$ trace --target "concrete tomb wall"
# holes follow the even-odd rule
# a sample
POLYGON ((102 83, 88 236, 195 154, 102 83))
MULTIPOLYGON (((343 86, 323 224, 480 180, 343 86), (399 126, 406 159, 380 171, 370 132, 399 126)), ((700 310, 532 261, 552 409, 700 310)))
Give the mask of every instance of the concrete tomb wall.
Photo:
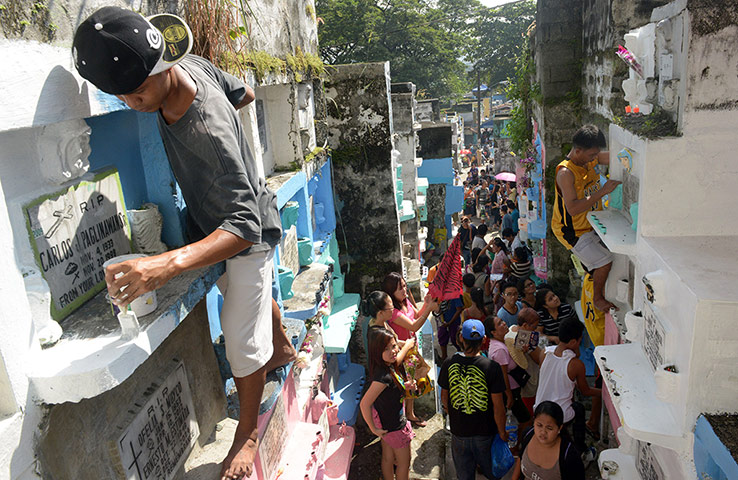
MULTIPOLYGON (((182 322, 150 357, 137 369, 136 373, 115 388, 93 398, 76 403, 69 402, 48 407, 44 429, 39 438, 38 456, 43 479, 80 479, 151 478, 143 474, 144 470, 154 472, 166 470, 165 463, 170 465, 187 456, 189 440, 176 442, 175 438, 163 439, 162 435, 191 435, 199 431, 198 444, 202 446, 219 421, 225 416, 225 399, 209 331, 206 305, 204 299, 182 322), (139 465, 138 476, 120 457, 122 435, 137 425, 133 423, 143 408, 172 373, 176 371, 179 362, 183 362, 187 385, 169 389, 162 402, 147 412, 151 419, 150 424, 130 433, 125 439, 133 441, 135 456, 142 455, 151 459, 149 466, 139 465), (184 430, 179 416, 193 414, 197 425, 184 430), (167 445, 179 446, 176 450, 170 450, 167 445), (188 389, 192 400, 185 397, 188 389), (195 409, 189 413, 189 404, 195 409)), ((181 371, 177 381, 181 383, 181 371)), ((163 474, 161 478, 172 478, 163 474)))
POLYGON ((398 206, 396 202, 396 172, 392 157, 392 111, 391 107, 388 63, 338 65, 326 83, 328 139, 332 152, 335 191, 337 198, 336 210, 340 225, 338 238, 341 255, 342 271, 347 271, 344 290, 363 293, 369 288, 376 288, 388 272, 402 271, 398 206), (350 271, 343 268, 346 263, 350 264, 350 271))
POLYGON ((424 124, 422 129, 418 133, 419 145, 418 156, 424 159, 449 158, 453 156, 452 147, 452 128, 451 124, 424 124))

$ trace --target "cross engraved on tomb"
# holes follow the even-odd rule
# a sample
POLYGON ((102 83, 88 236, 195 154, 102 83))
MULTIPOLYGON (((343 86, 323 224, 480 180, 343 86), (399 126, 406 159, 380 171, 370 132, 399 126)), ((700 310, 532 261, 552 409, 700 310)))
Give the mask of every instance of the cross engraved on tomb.
POLYGON ((654 455, 652 448, 648 443, 639 441, 636 462, 636 466, 642 480, 665 480, 663 470, 654 455))
POLYGON ((663 325, 654 312, 650 304, 646 302, 643 309, 644 317, 645 337, 644 350, 654 370, 659 366, 664 364, 665 332, 663 325))
POLYGON ((118 172, 113 170, 98 175, 91 181, 83 181, 65 190, 41 197, 24 206, 31 243, 37 264, 49 286, 52 300, 51 315, 56 320, 62 319, 105 287, 103 264, 108 259, 131 252, 130 227, 127 217, 118 172))
MULTIPOLYGON (((129 480, 171 480, 175 476, 197 440, 199 429, 195 416, 193 401, 184 364, 181 360, 169 375, 160 384, 152 383, 143 396, 148 399, 124 431, 118 441, 117 448, 125 478, 129 480), (148 393, 153 390, 153 394, 148 393)), ((135 411, 144 402, 136 402, 131 410, 135 411)))

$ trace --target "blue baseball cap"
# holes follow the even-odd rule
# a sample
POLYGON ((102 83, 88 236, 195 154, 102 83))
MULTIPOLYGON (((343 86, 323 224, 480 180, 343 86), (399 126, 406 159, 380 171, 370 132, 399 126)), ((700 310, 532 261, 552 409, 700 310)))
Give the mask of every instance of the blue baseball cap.
POLYGON ((462 326, 462 337, 467 340, 477 340, 482 339, 485 335, 485 329, 483 324, 480 320, 474 319, 469 319, 464 322, 462 326))

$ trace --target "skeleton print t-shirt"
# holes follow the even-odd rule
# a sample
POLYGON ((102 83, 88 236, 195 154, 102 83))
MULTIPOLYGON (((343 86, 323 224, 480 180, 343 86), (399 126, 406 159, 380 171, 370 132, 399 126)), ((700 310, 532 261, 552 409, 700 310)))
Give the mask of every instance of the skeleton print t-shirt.
POLYGON ((505 391, 505 384, 500 365, 484 356, 467 357, 461 354, 455 354, 444 362, 439 376, 438 383, 443 389, 448 391, 448 411, 452 434, 462 437, 477 436, 493 436, 497 433, 491 397, 493 393, 501 393, 505 391))

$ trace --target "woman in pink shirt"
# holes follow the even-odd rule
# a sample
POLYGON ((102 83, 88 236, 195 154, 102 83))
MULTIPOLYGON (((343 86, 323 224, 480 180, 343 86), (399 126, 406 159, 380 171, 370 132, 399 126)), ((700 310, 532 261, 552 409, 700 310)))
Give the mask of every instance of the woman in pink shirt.
MULTIPOLYGON (((425 298, 422 307, 418 311, 413 305, 408 296, 406 280, 399 273, 393 272, 384 277, 383 290, 390 295, 394 307, 391 319, 387 322, 395 332, 398 338, 403 341, 415 336, 415 334, 422 326, 432 311, 438 308, 438 304, 428 294, 425 298)), ((405 402, 406 415, 409 420, 418 426, 425 426, 425 422, 414 415, 414 400, 406 397, 405 402)), ((416 379, 424 377, 429 372, 418 369, 414 375, 416 379)), ((405 361, 413 361, 411 354, 405 361)))
POLYGON ((531 416, 521 397, 521 388, 518 382, 508 373, 512 370, 519 367, 513 359, 504 341, 509 329, 506 323, 497 316, 488 316, 485 322, 485 329, 490 340, 488 351, 488 357, 498 363, 503 371, 506 387, 505 398, 507 408, 511 409, 517 420, 521 429, 527 428, 531 423, 531 416))

